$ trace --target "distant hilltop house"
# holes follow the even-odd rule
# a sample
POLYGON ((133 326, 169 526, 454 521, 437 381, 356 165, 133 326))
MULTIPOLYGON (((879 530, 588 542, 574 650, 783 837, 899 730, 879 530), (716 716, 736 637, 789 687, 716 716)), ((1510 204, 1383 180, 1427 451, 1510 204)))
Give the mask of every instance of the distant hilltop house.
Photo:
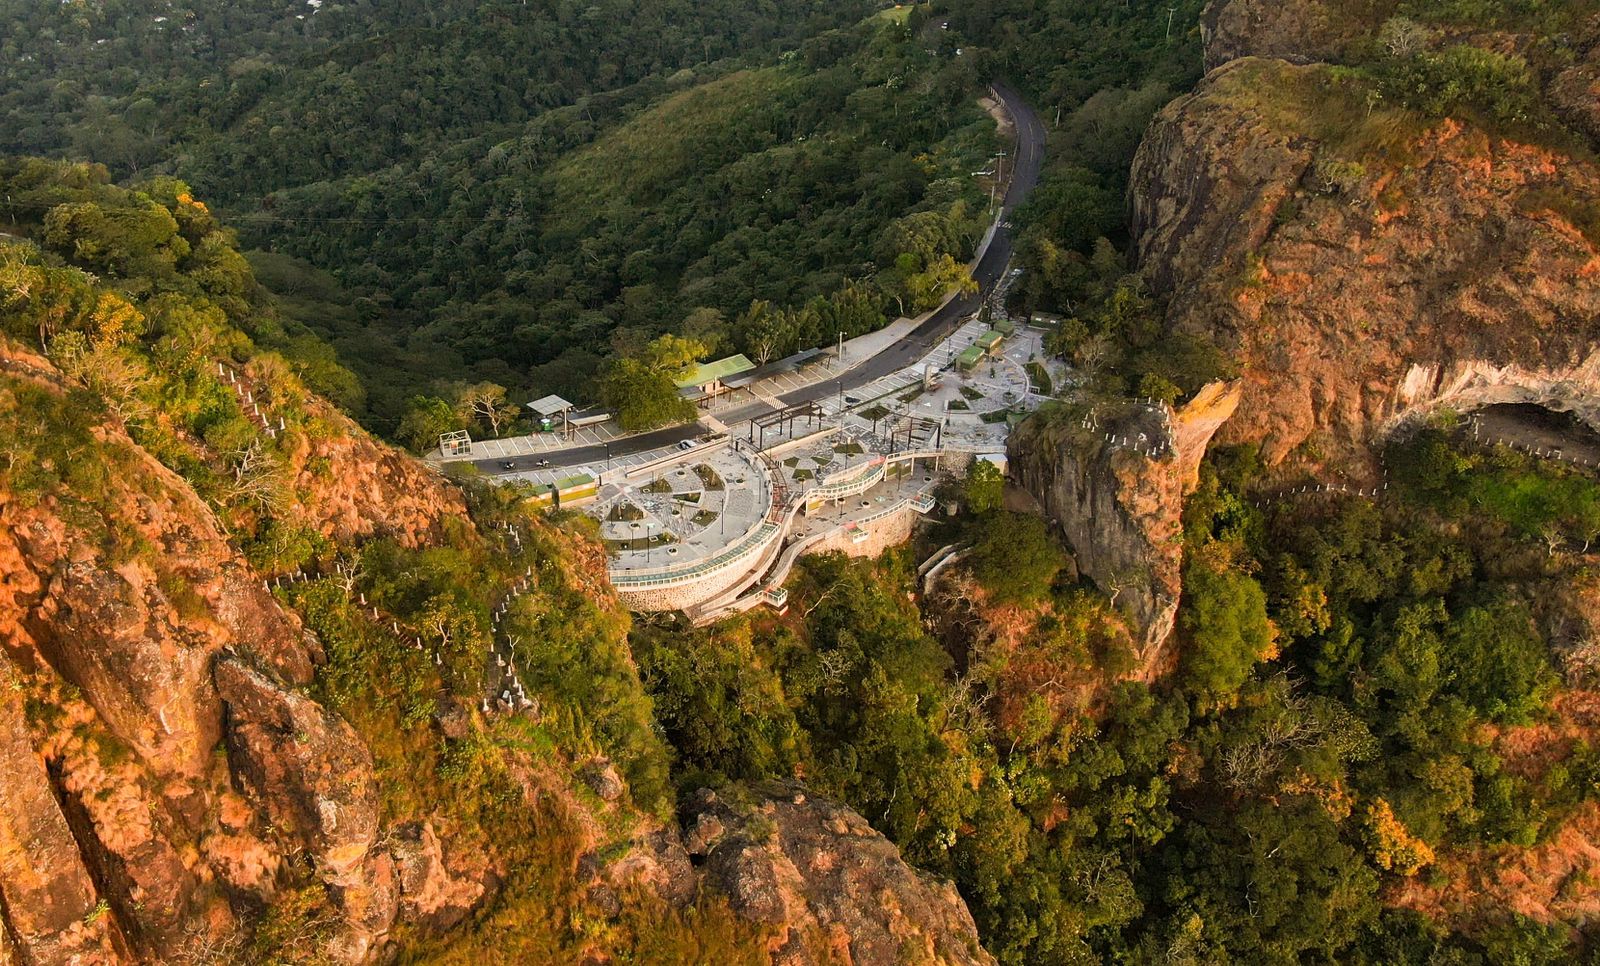
POLYGON ((752 371, 757 367, 744 354, 737 354, 711 362, 698 363, 685 370, 675 382, 681 395, 685 398, 698 403, 704 403, 724 393, 747 386, 753 380, 752 371))

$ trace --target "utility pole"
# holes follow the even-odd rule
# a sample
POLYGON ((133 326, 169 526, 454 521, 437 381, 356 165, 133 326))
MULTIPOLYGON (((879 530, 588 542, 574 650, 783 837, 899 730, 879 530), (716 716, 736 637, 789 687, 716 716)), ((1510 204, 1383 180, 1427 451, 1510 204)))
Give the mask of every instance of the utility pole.
POLYGON ((1171 28, 1177 7, 1169 7, 1169 18, 1167 23, 1165 40, 1170 44, 1171 28))

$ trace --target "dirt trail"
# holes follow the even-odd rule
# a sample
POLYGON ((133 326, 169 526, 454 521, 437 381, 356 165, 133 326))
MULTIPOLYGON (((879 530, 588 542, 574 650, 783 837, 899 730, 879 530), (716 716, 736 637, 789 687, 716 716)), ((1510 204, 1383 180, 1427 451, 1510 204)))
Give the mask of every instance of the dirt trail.
POLYGON ((1553 449, 1563 461, 1600 464, 1600 435, 1568 414, 1553 412, 1534 405, 1494 405, 1472 413, 1470 422, 1465 431, 1481 442, 1506 441, 1524 449, 1531 448, 1549 453, 1553 449))

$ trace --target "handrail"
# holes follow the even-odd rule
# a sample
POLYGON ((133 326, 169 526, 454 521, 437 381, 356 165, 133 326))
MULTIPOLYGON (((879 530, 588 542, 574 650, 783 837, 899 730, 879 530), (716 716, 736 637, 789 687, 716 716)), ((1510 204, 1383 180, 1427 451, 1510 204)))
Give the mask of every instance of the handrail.
POLYGON ((773 535, 781 533, 781 526, 764 521, 753 528, 745 539, 714 556, 672 567, 656 568, 646 572, 609 570, 608 574, 613 584, 619 587, 634 587, 647 586, 653 588, 666 587, 702 578, 742 559, 746 556, 761 549, 773 535))

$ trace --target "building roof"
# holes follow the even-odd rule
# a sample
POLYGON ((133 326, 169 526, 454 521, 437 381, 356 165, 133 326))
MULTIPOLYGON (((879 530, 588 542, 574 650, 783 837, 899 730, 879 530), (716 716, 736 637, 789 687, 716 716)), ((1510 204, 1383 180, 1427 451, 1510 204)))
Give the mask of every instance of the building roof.
POLYGON ((680 388, 685 388, 701 386, 756 368, 754 364, 743 354, 737 354, 713 362, 699 363, 685 371, 674 383, 680 388))
POLYGON ((573 404, 558 395, 551 394, 526 404, 528 408, 532 409, 541 416, 547 417, 552 416, 573 408, 573 404))
POLYGON ((585 473, 580 473, 556 480, 554 485, 558 492, 573 488, 593 485, 597 482, 592 475, 585 473))
POLYGON ((996 346, 1002 341, 1004 337, 1002 333, 995 331, 991 331, 979 337, 975 340, 975 345, 987 350, 996 346))
POLYGON ((972 345, 963 350, 957 358, 957 364, 966 367, 975 366, 983 354, 983 349, 976 345, 972 345))
POLYGON ((1015 330, 1015 323, 1008 319, 998 319, 993 324, 993 329, 1007 336, 1011 335, 1015 330))

